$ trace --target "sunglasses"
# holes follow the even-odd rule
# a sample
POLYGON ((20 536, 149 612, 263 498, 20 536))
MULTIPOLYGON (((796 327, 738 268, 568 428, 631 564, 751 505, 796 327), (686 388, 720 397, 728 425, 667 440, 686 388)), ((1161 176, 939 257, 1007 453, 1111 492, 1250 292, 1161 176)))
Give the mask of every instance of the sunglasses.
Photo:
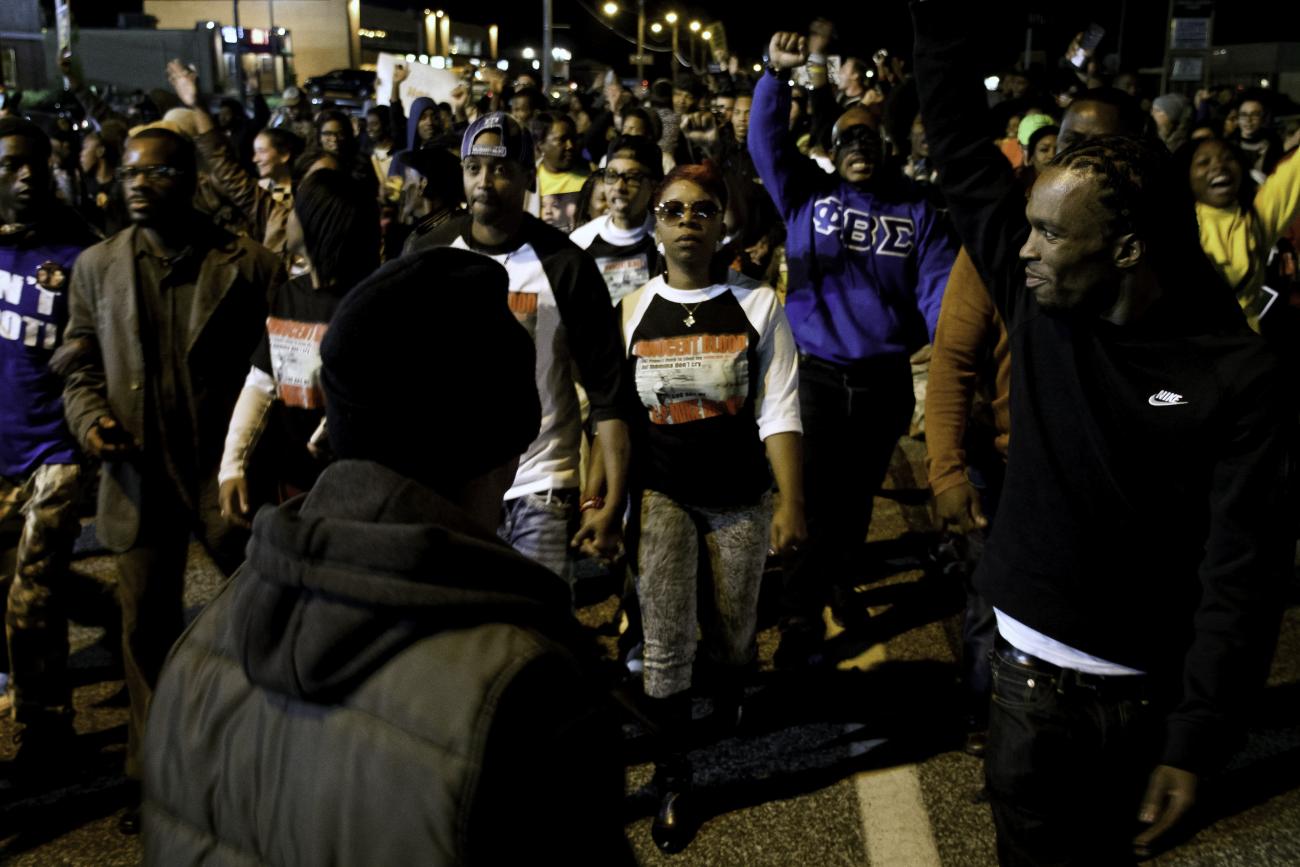
POLYGON ((835 136, 832 144, 834 150, 842 150, 848 147, 861 146, 878 146, 879 140, 877 132, 867 124, 858 124, 849 127, 835 136))
POLYGON ((115 178, 120 181, 141 177, 151 180, 173 180, 187 174, 184 170, 164 165, 156 165, 152 166, 122 166, 115 169, 114 174, 115 178))
POLYGON ((685 219, 689 211, 694 218, 706 222, 711 221, 719 217, 722 211, 719 205, 710 201, 700 201, 689 204, 674 200, 661 202, 655 210, 658 220, 668 226, 675 226, 685 219))

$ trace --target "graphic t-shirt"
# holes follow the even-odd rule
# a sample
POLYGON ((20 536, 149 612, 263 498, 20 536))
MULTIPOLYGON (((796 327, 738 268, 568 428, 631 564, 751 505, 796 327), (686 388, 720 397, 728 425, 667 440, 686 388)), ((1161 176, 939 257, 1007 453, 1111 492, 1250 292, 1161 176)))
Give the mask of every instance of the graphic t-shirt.
POLYGON ((567 234, 573 231, 576 225, 576 216, 581 190, 589 175, 589 171, 572 171, 560 173, 552 173, 540 164, 537 169, 537 187, 540 200, 540 218, 547 224, 567 234))
POLYGON ((307 445, 324 415, 324 401, 318 380, 321 363, 320 347, 330 320, 343 296, 313 288, 310 275, 301 275, 284 284, 273 296, 263 338, 251 360, 252 365, 271 377, 274 383, 276 400, 265 443, 276 462, 276 471, 282 479, 302 488, 310 487, 323 466, 307 451, 307 445))
POLYGON ((78 450, 64 420, 61 379, 48 368, 50 358, 62 342, 68 319, 68 286, 73 263, 82 250, 95 240, 86 233, 83 244, 24 233, 23 238, 0 236, 0 476, 20 480, 42 465, 77 462, 78 450))
POLYGON ((589 397, 594 422, 626 417, 630 398, 624 395, 622 357, 617 324, 604 284, 590 257, 555 230, 528 214, 514 240, 500 247, 484 247, 471 241, 471 216, 463 215, 412 241, 408 252, 442 246, 451 246, 480 253, 504 266, 509 276, 508 306, 534 339, 536 350, 535 376, 543 413, 539 435, 522 456, 514 483, 504 499, 555 489, 575 488, 579 483, 579 447, 582 421, 575 381, 575 372, 589 397))
POLYGON ((630 231, 617 228, 609 215, 604 215, 576 229, 569 237, 572 242, 592 255, 601 271, 613 302, 617 304, 624 296, 642 287, 661 271, 661 259, 654 240, 652 216, 648 215, 643 225, 630 231))
POLYGON ((625 348, 643 415, 633 426, 635 441, 632 455, 634 483, 686 503, 713 507, 752 504, 772 486, 763 441, 776 433, 802 432, 798 395, 797 351, 785 314, 772 289, 733 272, 730 282, 695 291, 669 288, 660 276, 619 302, 625 348))

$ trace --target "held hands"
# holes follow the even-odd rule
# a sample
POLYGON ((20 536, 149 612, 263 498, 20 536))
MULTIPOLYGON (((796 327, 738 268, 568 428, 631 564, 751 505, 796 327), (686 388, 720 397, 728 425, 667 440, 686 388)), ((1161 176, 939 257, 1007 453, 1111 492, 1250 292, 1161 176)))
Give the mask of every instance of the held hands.
POLYGON ((1150 826, 1147 830, 1137 836, 1133 841, 1134 853, 1140 857, 1150 856, 1152 845, 1182 820, 1195 804, 1197 795, 1198 778, 1196 774, 1166 765, 1159 765, 1151 774, 1147 790, 1139 811, 1139 821, 1150 826))
POLYGON ((219 503, 222 516, 229 523, 246 529, 251 527, 251 523, 248 517, 251 510, 249 489, 247 481, 244 477, 235 477, 221 483, 219 491, 219 503))
POLYGON ((85 441, 86 450, 91 457, 103 460, 121 460, 135 450, 135 444, 130 434, 111 416, 105 415, 96 420, 86 434, 85 441))
POLYGON ((581 521, 580 528, 571 541, 571 547, 579 550, 586 556, 605 561, 613 560, 619 556, 623 540, 621 511, 618 504, 611 504, 599 509, 590 509, 581 513, 581 521))
POLYGON ((796 553, 807 540, 808 536, 803 506, 799 503, 787 502, 783 500, 773 515, 770 537, 770 554, 783 557, 796 553))
POLYGON ((793 68, 806 64, 809 51, 807 38, 796 33, 788 32, 778 32, 771 38, 768 51, 768 61, 774 70, 783 70, 793 68))
POLYGON ((937 516, 944 530, 965 534, 977 529, 987 529, 988 521, 980 506, 978 491, 968 482, 963 482, 936 495, 934 499, 937 516))

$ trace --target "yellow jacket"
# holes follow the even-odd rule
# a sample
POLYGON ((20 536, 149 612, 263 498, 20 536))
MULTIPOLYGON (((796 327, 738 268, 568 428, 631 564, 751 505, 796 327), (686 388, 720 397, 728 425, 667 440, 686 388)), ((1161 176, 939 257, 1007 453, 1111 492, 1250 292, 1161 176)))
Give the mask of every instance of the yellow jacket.
POLYGON ((1281 164, 1257 191, 1252 209, 1244 212, 1240 207, 1218 208, 1200 203, 1196 204, 1202 246, 1223 277, 1235 291, 1251 328, 1258 332, 1260 317, 1275 297, 1275 293, 1264 290, 1265 268, 1270 251, 1288 225, 1300 214, 1300 157, 1292 157, 1281 164))

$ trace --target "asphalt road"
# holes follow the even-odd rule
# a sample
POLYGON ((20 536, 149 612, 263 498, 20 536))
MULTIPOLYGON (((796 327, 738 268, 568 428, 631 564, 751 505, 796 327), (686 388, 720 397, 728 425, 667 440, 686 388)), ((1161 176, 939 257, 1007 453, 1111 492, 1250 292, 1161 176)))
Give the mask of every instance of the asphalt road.
MULTIPOLYGON (((657 853, 647 833, 654 802, 645 790, 651 774, 644 734, 628 725, 627 834, 642 864, 758 865, 994 865, 992 821, 980 799, 981 763, 961 752, 955 686, 961 589, 926 565, 933 540, 917 474, 924 447, 905 439, 866 546, 859 598, 872 614, 869 626, 855 635, 833 630, 826 649, 837 664, 817 673, 777 672, 771 663, 777 635, 769 615, 759 636, 760 666, 748 689, 742 726, 724 739, 705 739, 692 754, 706 820, 686 852, 668 858, 657 853)), ((132 865, 141 859, 138 839, 122 837, 114 826, 125 796, 120 771, 125 735, 125 697, 109 631, 101 625, 114 615, 105 595, 111 586, 112 562, 104 556, 82 556, 75 565, 87 579, 72 636, 78 733, 95 758, 78 784, 40 793, 0 793, 0 863, 18 865, 132 865)), ((1245 750, 1207 795, 1202 820, 1188 841, 1148 862, 1163 865, 1300 865, 1300 605, 1288 611, 1272 677, 1245 750)), ((610 583, 594 579, 581 588, 581 620, 608 633, 617 606, 610 583)), ((221 577, 194 545, 187 577, 186 604, 196 611, 218 588, 221 577)), ((0 721, 0 750, 9 752, 12 723, 0 721)), ((699 700, 697 717, 707 713, 707 702, 699 700)))

